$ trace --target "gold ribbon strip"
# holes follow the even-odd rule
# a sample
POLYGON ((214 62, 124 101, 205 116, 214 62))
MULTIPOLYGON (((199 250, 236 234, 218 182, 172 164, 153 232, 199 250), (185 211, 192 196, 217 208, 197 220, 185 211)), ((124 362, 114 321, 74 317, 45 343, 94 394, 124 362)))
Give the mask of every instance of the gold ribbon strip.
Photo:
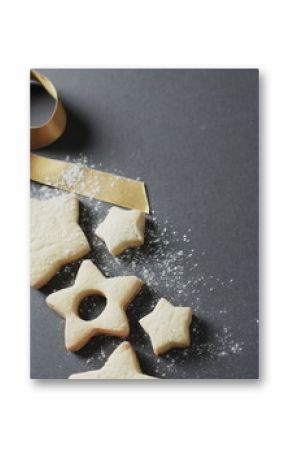
MULTIPOLYGON (((96 170, 83 165, 57 160, 47 158, 32 154, 31 157, 30 178, 34 181, 64 190, 111 203, 124 207, 139 210, 149 214, 149 205, 145 187, 143 182, 96 170)), ((47 122, 40 126, 36 127, 31 127, 31 149, 40 148, 50 144, 59 138, 62 134, 66 125, 66 114, 61 101, 55 88, 51 82, 45 77, 32 69, 31 74, 31 79, 40 83, 45 89, 55 100, 55 107, 53 112, 47 122)))
POLYGON ((144 182, 134 180, 108 173, 96 170, 83 165, 75 164, 59 160, 50 159, 36 155, 31 155, 31 180, 64 190, 111 203, 124 207, 138 210, 149 213, 149 206, 146 193, 144 182))

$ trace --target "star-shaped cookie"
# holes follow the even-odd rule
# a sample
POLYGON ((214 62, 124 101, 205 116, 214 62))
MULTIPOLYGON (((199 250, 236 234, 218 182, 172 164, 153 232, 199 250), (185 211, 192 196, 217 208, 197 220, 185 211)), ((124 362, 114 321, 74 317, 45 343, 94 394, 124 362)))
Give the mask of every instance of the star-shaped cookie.
POLYGON ((96 229, 96 234, 100 239, 104 240, 109 251, 114 256, 119 255, 128 248, 141 246, 144 242, 145 216, 142 212, 135 210, 126 210, 116 207, 112 207, 109 212, 106 218, 96 229))
POLYGON ((169 349, 177 347, 186 347, 190 345, 190 336, 189 327, 192 320, 192 311, 190 307, 176 307, 164 298, 161 298, 153 311, 138 321, 144 329, 149 335, 152 343, 154 354, 159 355, 169 350, 169 349))
POLYGON ((130 330, 127 316, 125 311, 128 305, 135 297, 143 284, 142 280, 134 276, 126 276, 110 278, 106 278, 94 264, 89 259, 82 262, 76 277, 75 284, 71 287, 53 293, 46 298, 47 305, 65 319, 65 342, 66 348, 70 351, 76 351, 80 349, 94 336, 98 334, 126 337, 129 335, 130 330), (82 300, 89 295, 95 295, 106 297, 106 307, 100 315, 91 321, 86 321, 81 319, 78 314, 78 309, 82 300))
POLYGON ((125 341, 126 342, 121 343, 110 356, 105 364, 101 369, 74 374, 69 377, 69 379, 84 379, 88 380, 99 379, 154 379, 154 377, 149 376, 142 373, 136 354, 129 342, 125 341))
POLYGON ((62 266, 88 254, 90 247, 86 238, 78 223, 79 207, 78 200, 75 195, 70 194, 66 194, 46 200, 31 199, 31 287, 40 288, 50 280, 62 266))

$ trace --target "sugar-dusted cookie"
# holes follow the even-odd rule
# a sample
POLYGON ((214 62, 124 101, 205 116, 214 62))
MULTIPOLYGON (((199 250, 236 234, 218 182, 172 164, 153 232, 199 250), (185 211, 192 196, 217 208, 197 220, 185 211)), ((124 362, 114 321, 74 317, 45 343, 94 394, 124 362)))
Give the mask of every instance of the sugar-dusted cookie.
POLYGON ((172 348, 181 347, 186 347, 190 345, 190 338, 189 327, 192 320, 192 311, 190 307, 175 307, 170 302, 163 298, 161 298, 153 311, 138 321, 144 329, 149 334, 152 344, 154 353, 157 355, 161 354, 172 348))
POLYGON ((109 212, 106 218, 96 229, 96 234, 100 239, 104 240, 109 251, 114 257, 124 252, 127 248, 136 247, 143 245, 144 241, 145 217, 145 213, 135 210, 126 210, 116 207, 112 207, 109 212))
POLYGON ((94 264, 89 260, 82 261, 82 263, 77 274, 75 282, 73 286, 56 292, 48 296, 46 300, 48 306, 65 319, 65 344, 67 349, 71 351, 76 351, 83 347, 92 337, 98 334, 126 337, 129 335, 130 330, 127 316, 125 311, 128 305, 135 297, 143 284, 142 280, 134 276, 126 276, 110 278, 106 278, 94 264), (98 317, 90 321, 85 321, 80 318, 78 314, 78 309, 81 302, 86 296, 94 294, 104 296, 107 302, 104 310, 98 317))
POLYGON ((101 369, 69 375, 69 379, 84 379, 88 380, 99 379, 154 379, 154 377, 149 376, 142 373, 136 354, 129 342, 126 341, 120 344, 110 356, 105 364, 101 369))
POLYGON ((90 247, 86 238, 78 223, 79 207, 78 201, 75 195, 71 194, 66 194, 54 197, 48 200, 31 199, 31 287, 40 288, 49 281, 62 266, 88 254, 90 247))

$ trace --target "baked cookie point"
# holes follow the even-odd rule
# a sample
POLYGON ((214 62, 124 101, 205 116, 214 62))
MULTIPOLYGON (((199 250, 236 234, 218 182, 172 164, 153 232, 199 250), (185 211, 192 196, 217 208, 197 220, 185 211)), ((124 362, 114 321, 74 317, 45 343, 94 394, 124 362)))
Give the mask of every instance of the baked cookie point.
POLYGON ((49 295, 46 300, 48 306, 65 319, 65 342, 66 348, 70 351, 76 351, 80 349, 94 336, 99 334, 123 337, 129 336, 130 328, 126 313, 126 309, 129 304, 137 295, 143 284, 142 280, 134 276, 123 276, 111 278, 106 278, 94 264, 89 260, 84 260, 80 266, 74 285, 70 287, 56 292, 49 295), (99 316, 92 320, 88 321, 82 320, 78 314, 78 309, 81 302, 85 297, 94 294, 99 295, 106 298, 106 304, 105 308, 99 316))
POLYGON ((145 219, 145 213, 135 210, 126 210, 116 207, 112 207, 104 221, 98 226, 95 232, 98 237, 104 241, 110 253, 114 256, 119 255, 129 248, 137 247, 143 245, 144 241, 145 219))
POLYGON ((110 356, 103 367, 101 369, 84 372, 70 375, 68 379, 83 380, 106 379, 153 379, 155 378, 142 373, 136 354, 129 342, 125 341, 118 346, 110 356))
POLYGON ((50 280, 62 266, 80 258, 89 253, 90 247, 85 235, 78 224, 79 208, 78 198, 73 194, 64 194, 47 200, 31 199, 31 246, 31 287, 40 288, 50 280))
POLYGON ((151 340, 153 350, 156 355, 159 355, 166 352, 172 348, 182 348, 190 345, 190 336, 189 327, 192 320, 192 311, 190 307, 176 307, 164 298, 161 298, 153 311, 141 319, 139 322, 143 328, 148 334, 151 340))

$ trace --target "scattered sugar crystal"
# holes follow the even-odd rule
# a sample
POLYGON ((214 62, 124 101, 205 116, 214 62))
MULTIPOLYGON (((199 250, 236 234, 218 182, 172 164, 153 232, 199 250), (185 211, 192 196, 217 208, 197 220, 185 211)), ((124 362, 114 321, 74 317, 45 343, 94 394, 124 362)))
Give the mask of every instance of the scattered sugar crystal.
POLYGON ((62 176, 62 180, 64 185, 69 189, 71 189, 75 187, 75 185, 79 183, 84 177, 84 169, 82 165, 78 164, 72 164, 69 168, 63 171, 62 176))
MULTIPOLYGON (((187 371, 184 367, 189 359, 208 357, 214 359, 219 357, 238 356, 244 348, 244 343, 235 337, 235 332, 228 324, 231 317, 227 307, 227 301, 223 304, 221 309, 215 309, 215 298, 220 290, 232 292, 233 279, 223 279, 218 272, 217 275, 207 273, 203 262, 206 252, 193 247, 188 235, 191 231, 191 227, 185 232, 173 227, 169 220, 164 219, 156 212, 152 211, 152 215, 148 218, 146 226, 145 244, 140 248, 129 250, 117 258, 113 258, 108 252, 103 242, 95 237, 95 230, 99 223, 103 221, 110 206, 93 198, 79 197, 84 208, 80 218, 80 223, 86 234, 92 246, 91 258, 107 276, 126 275, 136 275, 143 279, 149 292, 147 313, 154 308, 159 297, 165 296, 176 305, 190 306, 199 318, 199 312, 206 323, 207 319, 215 325, 216 332, 212 335, 213 341, 204 341, 197 338, 199 334, 198 326, 193 332, 192 345, 188 348, 183 350, 179 349, 176 358, 157 358, 155 372, 149 373, 154 375, 160 365, 161 378, 171 374, 186 377, 187 371), (215 291, 214 295, 208 294, 215 291)), ((64 178, 66 185, 72 187, 75 182, 82 184, 83 176, 83 166, 88 164, 88 158, 81 155, 77 158, 67 156, 66 161, 74 162, 76 166, 72 169, 65 171, 64 178)), ((67 287, 73 284, 81 260, 65 267, 54 277, 63 283, 62 288, 67 287)), ((96 369, 96 362, 104 362, 112 351, 112 346, 116 347, 120 341, 116 340, 110 344, 109 348, 98 350, 84 362, 90 365, 90 369, 96 369)), ((63 193, 63 191, 33 183, 31 187, 31 195, 43 199, 47 199, 63 193)), ((148 351, 148 344, 144 345, 142 336, 134 330, 131 336, 133 342, 141 352, 152 359, 152 351, 148 351)), ((126 175, 119 170, 113 170, 111 168, 106 171, 126 175)), ((136 314, 139 308, 133 304, 129 306, 136 314)), ((98 192, 99 186, 95 184, 92 188, 92 192, 98 192)), ((96 168, 102 167, 102 163, 97 163, 96 168)))

